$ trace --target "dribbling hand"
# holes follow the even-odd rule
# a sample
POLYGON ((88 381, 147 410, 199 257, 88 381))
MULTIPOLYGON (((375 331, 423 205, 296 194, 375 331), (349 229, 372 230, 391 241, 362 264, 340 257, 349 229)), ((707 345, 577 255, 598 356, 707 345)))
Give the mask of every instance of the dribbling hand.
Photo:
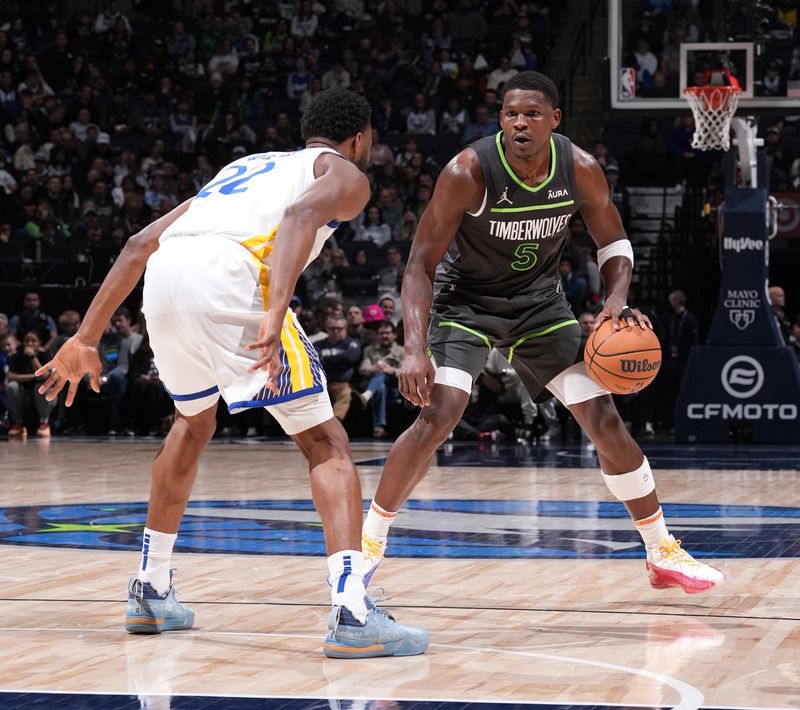
POLYGON ((593 330, 597 330, 605 320, 611 319, 614 330, 619 330, 621 326, 620 320, 626 321, 627 325, 632 327, 638 325, 643 329, 648 328, 653 329, 652 324, 648 317, 635 308, 631 308, 625 304, 622 298, 612 295, 606 301, 603 310, 596 316, 595 323, 593 330))

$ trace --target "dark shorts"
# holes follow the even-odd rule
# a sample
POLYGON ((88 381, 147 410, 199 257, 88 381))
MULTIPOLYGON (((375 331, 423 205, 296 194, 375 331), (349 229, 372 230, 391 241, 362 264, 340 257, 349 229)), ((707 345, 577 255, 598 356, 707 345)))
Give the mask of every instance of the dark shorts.
POLYGON ((438 367, 448 367, 467 372, 474 382, 482 371, 491 347, 495 347, 508 359, 533 399, 550 397, 543 389, 557 375, 575 363, 580 357, 581 330, 563 294, 552 292, 543 298, 513 299, 482 296, 471 300, 459 294, 460 298, 436 299, 433 304, 428 337, 430 352, 438 367))

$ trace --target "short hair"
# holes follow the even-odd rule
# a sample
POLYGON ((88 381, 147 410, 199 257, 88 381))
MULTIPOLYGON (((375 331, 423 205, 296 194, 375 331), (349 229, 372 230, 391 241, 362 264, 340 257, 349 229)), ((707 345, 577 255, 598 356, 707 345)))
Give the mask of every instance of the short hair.
POLYGON ((79 326, 81 322, 81 317, 78 311, 72 310, 65 310, 59 315, 58 322, 60 326, 67 324, 71 321, 77 322, 79 326))
POLYGON ((674 296, 679 305, 686 305, 687 301, 687 297, 685 293, 681 290, 678 289, 673 291, 669 294, 668 299, 670 299, 674 296))
POLYGON ((378 326, 377 330, 379 331, 383 329, 387 328, 391 330, 391 332, 396 333, 396 326, 392 322, 388 320, 383 320, 378 326))
POLYGON ((557 108, 559 104, 559 97, 558 90, 554 82, 548 77, 536 71, 524 71, 516 74, 509 79, 504 86, 504 94, 511 90, 536 91, 540 91, 551 104, 553 108, 557 108))
POLYGON ((132 321, 132 316, 130 310, 124 306, 120 306, 114 313, 114 317, 125 317, 128 321, 132 321))
POLYGON ((325 326, 326 331, 332 324, 337 323, 343 323, 347 327, 347 322, 345 317, 335 315, 331 315, 326 319, 325 326))
POLYGON ((370 125, 371 108, 368 102, 360 95, 347 89, 335 88, 322 91, 312 98, 301 119, 301 134, 304 141, 317 137, 324 138, 339 143, 353 137, 358 133, 365 132, 370 125))

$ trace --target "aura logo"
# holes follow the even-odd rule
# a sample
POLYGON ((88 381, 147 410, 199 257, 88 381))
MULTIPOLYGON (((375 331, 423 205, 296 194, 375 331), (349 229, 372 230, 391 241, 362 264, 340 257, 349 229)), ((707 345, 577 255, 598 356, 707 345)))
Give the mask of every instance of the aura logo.
MULTIPOLYGON (((410 500, 392 527, 389 551, 390 557, 457 558, 642 558, 645 551, 624 507, 616 502, 541 500, 438 500, 410 500)), ((271 500, 237 501, 191 501, 181 526, 175 549, 180 552, 325 556, 322 526, 310 500, 271 500)), ((796 557, 800 548, 800 508, 717 505, 662 504, 671 532, 683 539, 687 548, 698 557, 796 557)), ((141 550, 147 503, 142 502, 0 508, 0 545, 28 545, 84 549, 141 550)))
POLYGON ((764 372, 760 362, 749 356, 742 355, 731 358, 724 366, 721 373, 721 382, 724 390, 731 396, 738 399, 745 399, 751 397, 760 391, 764 382, 764 372))

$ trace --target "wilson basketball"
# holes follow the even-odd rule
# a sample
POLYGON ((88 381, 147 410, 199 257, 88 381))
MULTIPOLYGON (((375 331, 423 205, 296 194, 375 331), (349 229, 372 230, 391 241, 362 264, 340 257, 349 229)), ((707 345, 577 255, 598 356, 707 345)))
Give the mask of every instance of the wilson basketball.
POLYGON ((584 361, 591 376, 599 385, 616 394, 629 394, 641 390, 653 381, 657 374, 661 363, 661 346, 655 333, 649 328, 643 329, 637 325, 632 327, 620 321, 621 329, 614 331, 610 318, 589 336, 584 352, 584 361))

